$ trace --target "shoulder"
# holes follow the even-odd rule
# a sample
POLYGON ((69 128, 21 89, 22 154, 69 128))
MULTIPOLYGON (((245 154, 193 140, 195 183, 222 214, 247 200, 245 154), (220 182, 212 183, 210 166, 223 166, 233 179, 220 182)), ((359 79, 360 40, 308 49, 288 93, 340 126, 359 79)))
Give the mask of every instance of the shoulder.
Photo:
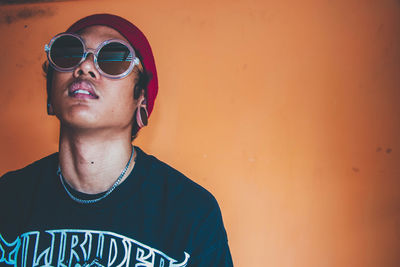
POLYGON ((210 212, 212 210, 220 210, 216 199, 210 192, 200 185, 193 181, 177 170, 153 156, 145 153, 137 147, 139 161, 145 168, 147 182, 150 183, 153 188, 157 188, 165 197, 171 201, 178 202, 183 208, 187 207, 191 207, 191 209, 197 211, 202 210, 210 212))
POLYGON ((6 192, 11 189, 17 188, 21 190, 24 187, 28 188, 34 184, 37 183, 39 178, 42 177, 57 166, 58 158, 58 153, 54 153, 30 164, 22 168, 17 170, 11 171, 3 175, 0 179, 0 188, 1 192, 6 192))
POLYGON ((45 187, 48 183, 49 177, 51 177, 52 168, 57 167, 58 158, 57 154, 52 154, 21 169, 9 172, 4 175, 0 178, 0 203, 2 203, 2 214, 5 214, 0 221, 0 232, 6 233, 10 236, 15 236, 18 234, 19 228, 26 220, 26 216, 30 216, 31 208, 34 202, 34 198, 38 193, 40 188, 45 187))
POLYGON ((177 170, 164 162, 151 155, 147 154, 138 148, 137 149, 139 157, 146 170, 145 171, 150 182, 157 184, 164 187, 164 189, 168 189, 172 191, 169 192, 177 196, 186 196, 190 198, 194 198, 197 200, 201 200, 211 205, 215 205, 216 201, 214 197, 210 192, 200 185, 193 181, 182 173, 177 170))

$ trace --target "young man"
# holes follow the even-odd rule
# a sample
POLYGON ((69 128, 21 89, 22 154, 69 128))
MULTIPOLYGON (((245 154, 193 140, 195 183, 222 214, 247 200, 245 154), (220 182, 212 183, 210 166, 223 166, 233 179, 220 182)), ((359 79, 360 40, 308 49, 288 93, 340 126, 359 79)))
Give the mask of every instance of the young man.
POLYGON ((147 124, 147 119, 152 110, 158 87, 156 70, 150 46, 144 35, 131 23, 120 17, 107 14, 99 14, 84 18, 72 25, 65 33, 55 36, 46 47, 49 63, 47 78, 48 102, 48 114, 57 116, 60 121, 60 139, 59 152, 38 161, 20 170, 8 173, 0 179, 0 202, 2 206, 0 225, 0 264, 21 266, 233 266, 218 204, 211 194, 172 168, 130 144, 140 128, 147 124))

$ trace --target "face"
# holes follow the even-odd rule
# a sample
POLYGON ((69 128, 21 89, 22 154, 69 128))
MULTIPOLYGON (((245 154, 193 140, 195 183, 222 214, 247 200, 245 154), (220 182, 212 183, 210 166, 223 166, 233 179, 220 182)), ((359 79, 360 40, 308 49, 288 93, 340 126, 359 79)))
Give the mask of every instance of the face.
MULTIPOLYGON (((51 96, 51 104, 55 115, 59 118, 62 127, 70 129, 125 131, 130 133, 133 120, 133 115, 138 103, 134 98, 134 85, 138 78, 137 71, 137 67, 128 75, 121 79, 110 79, 103 76, 99 73, 94 64, 93 55, 89 54, 84 62, 83 62, 71 72, 60 72, 54 71, 51 96)), ((111 39, 117 39, 126 40, 123 36, 114 29, 104 26, 92 26, 86 28, 79 34, 84 41, 87 48, 96 49, 103 41, 111 39)))

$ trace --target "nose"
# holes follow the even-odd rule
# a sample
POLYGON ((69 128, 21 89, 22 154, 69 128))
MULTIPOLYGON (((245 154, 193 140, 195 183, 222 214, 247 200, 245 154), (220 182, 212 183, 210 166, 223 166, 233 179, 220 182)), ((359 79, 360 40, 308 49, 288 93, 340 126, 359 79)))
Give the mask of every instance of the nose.
POLYGON ((88 76, 95 79, 99 79, 100 78, 100 74, 96 68, 94 61, 94 57, 93 53, 88 53, 84 61, 77 67, 75 69, 73 72, 73 76, 76 78, 84 76, 88 76))

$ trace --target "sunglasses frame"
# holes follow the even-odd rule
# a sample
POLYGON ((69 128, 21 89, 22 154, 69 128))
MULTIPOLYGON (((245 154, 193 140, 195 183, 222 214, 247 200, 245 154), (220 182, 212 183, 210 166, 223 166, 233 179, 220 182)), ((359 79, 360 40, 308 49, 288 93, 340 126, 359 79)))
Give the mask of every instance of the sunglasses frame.
POLYGON ((71 33, 60 33, 53 37, 48 44, 45 45, 45 51, 47 55, 48 60, 51 66, 56 70, 60 72, 70 72, 77 68, 81 63, 85 61, 90 53, 93 54, 93 61, 96 68, 99 73, 103 76, 112 79, 121 79, 127 76, 133 69, 137 65, 139 65, 140 61, 136 55, 135 51, 131 45, 127 42, 119 39, 112 39, 106 40, 99 45, 96 49, 87 48, 84 41, 79 35, 71 33), (132 59, 130 65, 126 71, 122 73, 117 75, 113 75, 105 73, 100 67, 97 60, 98 54, 104 46, 110 43, 116 43, 124 44, 129 50, 132 56, 132 59), (68 68, 64 68, 60 67, 56 64, 55 64, 51 58, 50 53, 52 46, 55 42, 55 41, 64 36, 71 36, 77 38, 81 42, 83 49, 83 54, 81 60, 75 66, 68 68))

